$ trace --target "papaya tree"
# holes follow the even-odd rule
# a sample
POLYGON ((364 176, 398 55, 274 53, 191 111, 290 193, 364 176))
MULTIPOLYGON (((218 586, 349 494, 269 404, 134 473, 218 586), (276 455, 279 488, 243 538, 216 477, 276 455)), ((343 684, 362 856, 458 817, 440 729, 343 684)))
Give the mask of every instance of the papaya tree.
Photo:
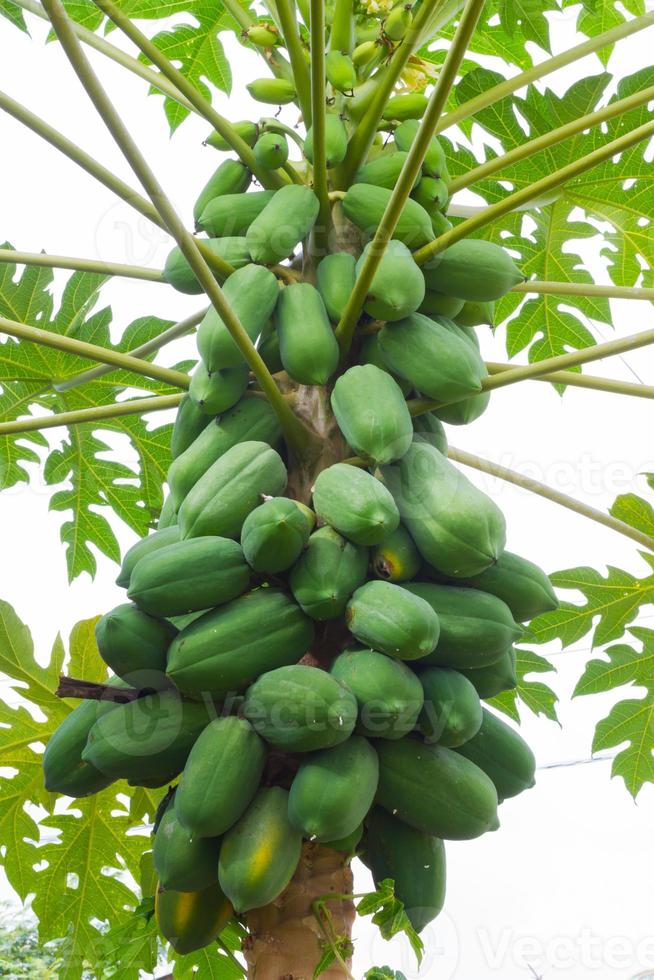
MULTIPOLYGON (((67 647, 58 637, 47 665, 36 659, 29 630, 3 602, 0 669, 23 704, 4 708, 0 821, 6 875, 22 900, 31 895, 43 942, 55 941, 61 978, 151 975, 163 955, 177 977, 351 977, 355 915, 368 916, 386 939, 405 932, 419 960, 424 929, 444 908, 446 841, 472 839, 498 827, 498 805, 534 785, 535 756, 513 726, 523 708, 555 718, 555 694, 533 676, 551 667, 532 647, 558 638, 565 647, 593 630, 596 645, 623 640, 586 666, 577 694, 633 684, 647 687, 645 699, 620 702, 597 728, 596 748, 627 744, 613 764, 633 794, 654 778, 650 631, 633 626, 638 650, 623 635, 644 604, 654 602, 654 519, 647 499, 623 494, 608 514, 451 444, 452 434, 486 412, 494 390, 531 380, 651 399, 653 388, 582 373, 582 366, 653 343, 654 330, 598 343, 599 328, 612 325, 610 300, 652 301, 651 168, 653 69, 618 78, 603 69, 554 94, 549 78, 591 54, 606 68, 614 47, 639 32, 651 42, 654 18, 638 0, 626 4, 447 0, 266 0, 256 8, 241 0, 117 3, 113 0, 1 0, 0 11, 15 28, 27 32, 25 13, 44 20, 134 176, 130 184, 12 95, 0 92, 2 111, 56 148, 172 241, 163 270, 95 259, 0 249, 2 487, 26 481, 29 464, 42 464, 46 484, 61 484, 49 506, 68 515, 61 532, 70 580, 96 571, 96 552, 118 564, 124 603, 74 627, 67 647), (601 524, 639 544, 650 575, 575 569, 548 576, 529 559, 506 551, 506 520, 497 504, 466 476, 470 469, 492 474, 601 524), (180 141, 189 115, 203 120, 218 165, 189 215, 181 214, 87 56, 90 49, 139 77, 162 100, 167 124, 180 141), (136 278, 204 301, 176 323, 139 311, 116 344, 110 340, 111 310, 96 307, 110 277, 136 278), (232 72, 220 38, 227 32, 260 61, 260 76, 246 81, 261 117, 239 121, 216 110, 216 91, 230 92, 232 72), (549 29, 565 11, 584 40, 552 55, 549 29), (505 329, 508 363, 487 362, 481 351, 488 329, 505 329), (580 243, 601 233, 607 283, 598 283, 580 243), (197 357, 173 365, 161 363, 168 343, 193 333, 197 357), (108 434, 128 439, 135 466, 106 458, 108 434), (351 870, 356 857, 370 869, 376 890, 356 894, 351 870), (136 542, 122 556, 108 514, 130 527, 136 542), (57 305, 51 293, 54 268, 70 271, 57 305), (559 601, 553 587, 583 591, 583 605, 559 601), (42 433, 63 425, 68 434, 54 450, 42 433), (184 22, 143 29, 175 12, 184 22), (489 54, 501 58, 502 73, 485 67, 489 54)), ((395 975, 370 963, 370 978, 395 975)))

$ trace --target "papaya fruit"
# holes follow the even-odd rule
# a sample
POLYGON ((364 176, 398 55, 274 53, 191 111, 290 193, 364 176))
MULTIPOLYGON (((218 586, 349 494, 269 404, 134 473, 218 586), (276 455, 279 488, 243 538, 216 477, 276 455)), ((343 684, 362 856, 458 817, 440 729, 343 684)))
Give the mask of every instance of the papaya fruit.
POLYGON ((153 848, 153 864, 162 888, 182 892, 195 892, 209 887, 217 882, 218 842, 216 838, 204 838, 191 834, 189 830, 182 826, 177 817, 174 798, 165 811, 160 821, 154 837, 153 848))
POLYGON ((200 410, 212 418, 234 406, 241 398, 247 389, 249 380, 249 370, 246 364, 222 370, 209 371, 205 364, 201 360, 192 374, 189 389, 189 395, 200 410))
POLYGON ((241 545, 248 564, 257 572, 272 574, 286 570, 294 564, 308 543, 310 534, 315 523, 315 515, 306 507, 297 501, 282 497, 273 497, 251 512, 245 520, 241 535, 241 545))
POLYGON ((427 107, 428 101, 427 97, 418 93, 410 93, 392 97, 385 105, 382 114, 384 120, 394 120, 401 122, 408 120, 418 120, 422 118, 427 107))
POLYGON ((338 50, 330 50, 326 56, 325 63, 326 75, 328 81, 336 91, 347 94, 351 93, 357 82, 356 70, 351 57, 338 50))
POLYGON ((458 325, 465 327, 473 327, 483 325, 494 326, 495 318, 495 301, 484 302, 478 301, 462 301, 462 307, 453 317, 458 325))
MULTIPOLYGON (((224 288, 224 295, 252 341, 256 340, 272 314, 279 296, 277 280, 271 271, 262 266, 249 264, 231 275, 224 288)), ((242 368, 244 364, 243 356, 223 320, 214 308, 210 307, 198 327, 197 344, 199 352, 208 371, 223 371, 228 368, 242 368)))
POLYGON ((257 792, 266 760, 265 745, 246 719, 229 716, 213 720, 203 731, 191 750, 175 795, 175 811, 181 826, 195 838, 214 838, 222 835, 240 819, 257 792))
POLYGON ((453 425, 467 425, 477 420, 488 408, 490 401, 490 392, 486 391, 446 406, 434 410, 436 415, 445 423, 453 425))
POLYGON ((218 875, 220 884, 238 914, 270 904, 283 892, 296 871, 301 856, 302 834, 291 825, 288 815, 288 792, 280 787, 275 786, 261 789, 237 824, 225 835, 220 850, 218 875))
MULTIPOLYGON (((390 321, 400 320, 415 312, 423 301, 425 293, 424 275, 414 261, 409 249, 400 241, 392 240, 387 245, 383 253, 369 289, 364 306, 365 312, 375 319, 390 321)), ((372 243, 368 243, 356 267, 357 275, 360 274, 372 243)))
POLYGON ((286 469, 278 453, 265 443, 257 441, 245 441, 233 446, 220 456, 198 480, 185 498, 179 510, 179 522, 182 538, 212 535, 234 538, 239 537, 245 517, 261 503, 261 494, 279 496, 285 488, 287 480, 286 469))
POLYGON ((140 609, 153 616, 170 617, 206 609, 226 603, 247 590, 250 582, 250 570, 240 545, 231 539, 213 536, 181 540, 140 559, 132 571, 128 596, 140 609))
POLYGON ((201 411, 187 393, 182 398, 178 408, 171 437, 171 455, 173 460, 183 453, 209 424, 210 420, 205 413, 201 411))
MULTIPOLYGON (((381 221, 392 192, 388 189, 364 183, 357 183, 350 186, 342 202, 343 211, 348 219, 366 234, 372 237, 381 221)), ((408 198, 401 212, 393 236, 410 248, 417 248, 432 240, 433 236, 431 221, 426 211, 414 200, 408 198)))
MULTIPOLYGON (((259 135, 259 128, 258 124, 249 120, 242 120, 231 124, 234 131, 252 148, 255 144, 259 135)), ((213 131, 206 140, 205 144, 210 146, 219 151, 231 151, 231 145, 217 131, 213 131)))
POLYGON ((359 714, 356 732, 371 738, 399 739, 414 729, 423 704, 423 691, 419 679, 406 664, 370 649, 350 649, 341 653, 334 661, 330 669, 331 674, 353 693, 358 702, 359 714))
POLYGON ((440 260, 435 268, 424 267, 425 277, 428 288, 469 301, 486 302, 499 299, 518 283, 524 281, 525 277, 516 266, 513 259, 505 249, 493 242, 480 239, 465 239, 452 245, 439 255, 440 260))
POLYGON ((279 36, 275 29, 271 25, 255 24, 247 29, 246 34, 247 40, 259 47, 266 48, 272 47, 279 41, 279 36))
POLYGON ((506 529, 503 515, 492 499, 479 490, 436 449, 426 441, 415 440, 407 454, 399 462, 383 467, 382 477, 394 499, 402 519, 424 559, 438 571, 452 578, 464 577, 481 572, 495 561, 504 549, 506 529))
POLYGON ((168 527, 177 525, 177 511, 175 503, 169 494, 164 500, 162 505, 157 523, 157 529, 164 529, 168 527))
POLYGON ((338 745, 350 737, 355 726, 358 708, 354 695, 336 679, 319 668, 297 663, 266 671, 247 690, 242 710, 243 716, 248 719, 259 735, 271 744, 287 752, 310 752, 338 745))
POLYGON ((404 909, 414 929, 420 933, 442 910, 445 898, 446 872, 445 847, 441 839, 415 829, 376 806, 369 815, 364 855, 365 862, 371 871, 376 887, 382 880, 390 878, 395 882, 394 894, 403 903, 404 909))
POLYGON ((254 155, 259 165, 265 169, 274 170, 284 166, 288 159, 289 151, 287 140, 281 134, 269 132, 265 132, 259 138, 254 146, 254 155))
POLYGON ((311 230, 317 218, 319 209, 318 199, 311 189, 304 185, 289 184, 276 191, 273 197, 251 224, 246 233, 247 245, 253 262, 265 265, 278 263, 291 254, 296 246, 311 230))
POLYGON ((344 838, 355 832, 372 806, 378 784, 379 766, 376 752, 365 737, 354 735, 341 744, 311 754, 302 761, 291 785, 288 803, 288 813, 291 824, 307 838, 321 842, 344 838))
POLYGON ((438 615, 441 629, 438 646, 423 662, 440 666, 473 669, 485 667, 498 661, 510 648, 512 644, 521 634, 522 630, 515 622, 507 605, 494 596, 474 590, 430 583, 404 583, 402 587, 409 590, 427 601, 438 615))
POLYGON ((409 449, 413 435, 412 420, 402 392, 390 374, 370 364, 351 367, 337 379, 331 395, 331 405, 343 437, 354 452, 369 463, 384 464, 402 457, 409 449))
POLYGON ((360 80, 367 78, 377 64, 383 53, 383 49, 381 45, 378 41, 378 33, 374 37, 363 41, 356 46, 352 55, 352 60, 357 72, 360 80))
POLYGON ((137 541, 124 555, 119 575, 116 580, 116 584, 126 590, 129 586, 131 574, 136 564, 142 557, 155 552, 179 540, 179 528, 174 525, 153 532, 137 541))
POLYGON ((168 656, 168 675, 179 690, 190 696, 202 696, 208 691, 216 698, 224 697, 230 693, 243 690, 265 671, 297 662, 309 649, 313 640, 313 624, 293 601, 281 591, 271 588, 260 588, 206 613, 181 631, 171 645, 168 656))
POLYGON ((372 475, 357 467, 342 463, 336 463, 321 472, 315 482, 313 493, 314 510, 322 520, 350 540, 359 545, 376 545, 396 529, 399 523, 399 513, 393 498, 387 488, 372 475))
POLYGON ((486 666, 475 669, 458 668, 461 673, 473 684, 480 698, 485 699, 492 698, 505 691, 515 689, 518 683, 515 647, 505 653, 495 662, 486 666))
POLYGON ((279 337, 277 332, 273 325, 273 328, 264 330, 257 345, 257 350, 269 371, 273 374, 283 371, 283 366, 279 346, 279 337))
POLYGON ((380 23, 376 16, 358 16, 355 25, 355 38, 357 44, 361 44, 367 41, 376 41, 380 36, 380 23))
POLYGON ((420 416, 414 417, 413 422, 415 436, 414 440, 425 442, 439 451, 442 455, 447 456, 448 448, 447 436, 441 421, 433 411, 421 414, 420 416))
POLYGON ((449 198, 449 192, 447 183, 440 178, 422 177, 412 192, 412 197, 430 214, 434 211, 442 211, 446 208, 449 198))
POLYGON ((408 154, 400 151, 385 152, 366 163, 358 170, 353 179, 354 184, 361 183, 393 190, 399 178, 408 154))
POLYGON ((482 770, 457 751, 436 745, 427 745, 411 737, 394 741, 379 741, 377 745, 380 767, 377 803, 387 811, 415 829, 446 840, 463 840, 472 839, 498 827, 497 807, 498 801, 494 784, 482 770))
POLYGON ((166 653, 178 631, 168 622, 152 617, 130 602, 118 606, 103 616, 96 624, 95 636, 99 652, 104 661, 116 675, 131 683, 142 681, 148 686, 156 687, 160 686, 166 667, 166 653))
POLYGON ((337 618, 343 615, 348 600, 357 587, 365 580, 368 566, 368 550, 348 541, 330 527, 322 527, 310 536, 307 548, 292 569, 290 575, 290 585, 294 597, 305 613, 313 619, 321 621, 337 618))
POLYGON ((317 273, 317 288, 322 298, 329 317, 332 322, 337 323, 341 318, 353 289, 356 278, 356 258, 348 252, 338 252, 324 257, 318 266, 317 273))
MULTIPOLYGON (((163 278, 178 291, 187 294, 200 294, 204 291, 180 249, 176 245, 168 255, 164 266, 163 278)), ((240 268, 250 262, 245 237, 227 237, 223 238, 208 239, 203 242, 213 253, 226 261, 235 268, 240 268)))
POLYGON ((440 631, 438 616, 427 602, 398 585, 380 580, 370 580, 356 590, 348 604, 345 617, 349 630, 361 643, 400 660, 417 660, 431 653, 437 645, 440 631), (418 601, 407 601, 407 595, 418 601))
POLYGON ((351 856, 355 855, 364 833, 364 824, 362 823, 348 836, 333 841, 323 842, 323 846, 333 850, 339 851, 351 856))
POLYGON ((373 571, 378 578, 393 583, 408 581, 414 578, 418 573, 422 564, 422 559, 409 533, 401 523, 397 529, 373 549, 371 562, 373 571))
POLYGON ((472 349, 465 339, 444 328, 444 318, 433 320, 421 314, 415 313, 394 323, 386 323, 377 334, 381 353, 389 369, 403 377, 426 396, 444 402, 455 401, 480 392, 483 379, 487 373, 485 365, 478 351, 472 349))
MULTIPOLYGON (((430 214, 434 238, 438 238, 453 227, 452 222, 441 212, 435 211, 430 214)), ((436 255, 433 261, 434 268, 441 256, 440 255, 436 255)))
POLYGON ((205 889, 194 892, 179 892, 158 888, 155 897, 155 915, 159 933, 173 948, 180 955, 189 954, 213 943, 228 924, 233 915, 233 908, 217 882, 205 889))
POLYGON ((405 397, 409 395, 412 390, 412 384, 405 379, 393 374, 388 367, 383 357, 379 348, 378 337, 377 332, 364 338, 360 353, 360 360, 362 364, 371 364, 391 375, 399 387, 405 397))
POLYGON ((359 122, 366 113, 371 104, 378 85, 377 79, 366 77, 383 55, 383 50, 381 46, 377 46, 377 51, 373 52, 373 56, 369 62, 365 65, 365 72, 360 68, 360 75, 366 74, 365 80, 356 86, 352 95, 348 100, 347 106, 347 110, 350 120, 355 124, 359 122))
MULTIPOLYGON (((433 137, 430 142, 423 161, 422 169, 424 174, 435 179, 442 179, 447 176, 447 168, 445 152, 437 138, 433 137)), ((420 125, 417 120, 410 119, 400 123, 394 132, 394 143, 400 151, 408 152, 412 145, 420 125)))
POLYGON ((200 216, 197 227, 212 237, 241 236, 245 235, 250 225, 272 199, 275 193, 274 189, 240 194, 224 195, 209 202, 200 216))
POLYGON ((459 754, 475 764, 493 781, 500 802, 513 797, 534 786, 536 761, 533 752, 521 736, 512 728, 489 710, 484 707, 481 727, 475 736, 456 750, 459 754))
POLYGON ((204 704, 185 702, 174 692, 168 691, 159 694, 147 695, 120 706, 99 718, 90 730, 82 758, 104 774, 113 778, 126 778, 135 786, 147 779, 150 785, 161 785, 173 779, 183 768, 194 742, 210 720, 210 711, 204 704))
MULTIPOLYGON (((329 169, 343 162, 347 153, 348 139, 347 129, 339 114, 327 113, 325 117, 325 148, 326 164, 329 169)), ((313 128, 309 127, 305 138, 303 151, 307 160, 313 164, 314 160, 313 143, 313 128)))
POLYGON ((256 79, 246 85, 247 90, 255 101, 273 105, 283 105, 291 103, 296 97, 296 92, 295 87, 292 81, 280 78, 263 78, 256 79))
POLYGON ((208 203, 212 200, 223 195, 244 194, 250 184, 252 177, 251 173, 244 164, 237 160, 227 159, 220 164, 201 191, 194 205, 193 212, 194 223, 197 226, 200 217, 208 203))
POLYGON ((394 41, 399 42, 404 38, 412 23, 413 17, 411 3, 399 3, 391 9, 383 23, 383 31, 386 37, 394 41))
POLYGON ((303 282, 286 286, 280 294, 275 315, 282 364, 291 378, 302 385, 326 384, 338 366, 340 354, 339 347, 323 301, 317 289, 309 283, 303 282))
POLYGON ((274 446, 281 440, 281 432, 276 415, 267 400, 259 397, 246 395, 236 405, 216 419, 211 421, 181 455, 175 458, 168 471, 167 478, 171 495, 177 507, 181 506, 183 500, 212 464, 234 446, 241 442, 254 441, 274 446))
POLYGON ((465 580, 461 583, 491 594, 505 602, 517 622, 526 622, 546 612, 555 610, 559 603, 549 578, 536 564, 511 552, 504 551, 495 563, 478 575, 465 580))
POLYGON ((420 672, 420 679, 424 693, 424 705, 418 723, 418 727, 425 737, 427 743, 434 742, 452 749, 463 744, 478 733, 482 720, 482 708, 479 696, 472 683, 462 674, 450 668, 432 667, 420 672))
POLYGON ((427 290, 423 301, 419 308, 418 312, 430 317, 438 317, 455 318, 462 309, 464 305, 464 301, 435 291, 427 290))

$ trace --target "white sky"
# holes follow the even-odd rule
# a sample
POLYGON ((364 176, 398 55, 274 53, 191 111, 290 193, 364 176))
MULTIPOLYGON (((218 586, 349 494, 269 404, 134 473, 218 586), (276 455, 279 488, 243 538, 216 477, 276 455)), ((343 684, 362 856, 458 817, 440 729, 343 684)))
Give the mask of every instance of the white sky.
MULTIPOLYGON (((391 963, 411 980, 418 976, 432 980, 522 980, 537 975, 549 980, 624 980, 654 965, 652 817, 654 790, 647 786, 635 806, 620 781, 610 781, 610 762, 542 770, 536 789, 502 806, 502 829, 477 841, 448 845, 449 879, 446 911, 426 936, 430 951, 419 975, 403 941, 385 945, 364 922, 357 922, 356 977, 373 964, 391 963)), ((571 389, 562 401, 546 384, 531 383, 497 392, 485 416, 465 431, 451 432, 453 444, 538 477, 597 507, 607 508, 617 493, 644 488, 637 474, 654 470, 650 402, 571 389)), ((8 117, 0 115, 0 144, 4 150, 0 235, 19 249, 90 257, 162 267, 170 242, 55 151, 8 117)), ((67 633, 76 620, 101 613, 123 599, 113 582, 117 568, 101 557, 95 582, 84 577, 68 587, 59 528, 66 515, 47 512, 51 492, 34 467, 30 486, 18 486, 2 495, 3 569, 0 575, 0 596, 12 603, 33 632, 40 656, 45 656, 57 631, 67 633)), ((55 44, 43 47, 44 26, 30 17, 35 43, 0 20, 1 86, 128 180, 128 170, 55 44)), ((539 562, 548 571, 580 565, 602 566, 607 562, 643 575, 645 567, 630 541, 513 487, 471 474, 502 505, 509 522, 509 547, 539 562)), ((193 117, 170 141, 158 98, 145 96, 145 84, 97 55, 94 64, 178 209, 188 220, 197 193, 220 159, 201 144, 210 127, 193 117)), ((587 641, 555 659, 563 728, 527 717, 522 731, 536 750, 540 766, 588 758, 594 722, 606 713, 614 695, 570 703, 570 693, 588 655, 587 641)), ((116 279, 102 294, 113 307, 116 337, 137 315, 154 314, 176 320, 200 307, 198 301, 158 285, 116 279)), ((218 96, 217 107, 234 120, 262 114, 243 89, 243 81, 264 73, 249 54, 228 41, 237 79, 232 97, 218 96)), ((645 349, 594 367, 593 372, 616 378, 654 383, 654 355, 645 349)), ((626 75, 651 61, 652 29, 647 34, 626 40, 610 69, 626 75)), ((616 334, 623 335, 654 327, 650 304, 615 302, 616 334)), ((557 92, 582 74, 601 70, 598 60, 591 58, 555 76, 557 92)), ((496 339, 483 335, 484 354, 490 359, 505 360, 502 330, 496 339)), ((574 44, 569 16, 556 29, 555 50, 574 44)), ((116 524, 124 548, 133 542, 133 534, 116 524)), ((367 872, 358 864, 357 888, 368 887, 367 872)), ((193 353, 192 340, 175 345, 180 356, 193 353)), ((115 441, 116 453, 129 461, 124 444, 115 441)))

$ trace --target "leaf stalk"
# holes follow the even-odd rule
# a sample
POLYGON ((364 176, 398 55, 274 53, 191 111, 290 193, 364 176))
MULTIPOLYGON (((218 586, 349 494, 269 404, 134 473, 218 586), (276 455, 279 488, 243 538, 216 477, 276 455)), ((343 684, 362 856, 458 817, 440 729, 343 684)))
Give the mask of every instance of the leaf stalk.
POLYGON ((47 416, 33 417, 0 423, 0 436, 22 433, 78 424, 102 422, 102 421, 125 416, 167 410, 177 408, 184 396, 180 394, 175 394, 131 399, 127 401, 104 406, 97 406, 87 409, 57 413, 47 416))

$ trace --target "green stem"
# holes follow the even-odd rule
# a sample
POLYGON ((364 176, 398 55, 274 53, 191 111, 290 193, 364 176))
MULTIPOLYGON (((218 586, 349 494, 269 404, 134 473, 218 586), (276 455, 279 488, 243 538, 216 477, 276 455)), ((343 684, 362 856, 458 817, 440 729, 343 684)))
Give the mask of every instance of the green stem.
POLYGON ((360 313, 386 247, 392 236, 400 216, 420 171, 430 143, 484 4, 484 0, 468 0, 442 69, 431 96, 423 118, 371 244, 368 249, 354 288, 336 330, 336 334, 343 355, 349 350, 360 313))
POLYGON ((310 15, 309 0, 297 0, 297 6, 305 26, 309 29, 310 21, 310 15))
POLYGON ((291 127, 272 117, 262 117, 259 121, 259 128, 261 133, 266 132, 276 133, 287 137, 294 141, 303 154, 304 152, 304 139, 291 127))
MULTIPOLYGON (((588 375, 580 374, 571 370, 561 370, 548 372, 530 380, 600 391, 616 394, 653 399, 654 395, 654 386, 625 382, 588 375)), ((511 369, 512 365, 506 363, 486 362, 486 367, 490 374, 499 374, 511 369)))
POLYGON ((283 35, 284 44, 288 52, 293 74, 299 105, 307 130, 311 125, 311 86, 309 71, 300 38, 294 9, 291 5, 292 0, 277 0, 277 8, 283 35))
POLYGON ((54 29, 71 64, 102 119, 156 208, 168 230, 175 240, 212 304, 222 319, 277 415, 289 446, 297 454, 305 453, 310 441, 309 432, 287 404, 275 381, 223 293, 202 256, 193 237, 187 231, 94 73, 83 52, 60 0, 44 0, 54 29))
POLYGON ((292 183, 300 185, 304 184, 303 180, 298 172, 290 161, 287 161, 280 169, 289 176, 292 183))
MULTIPOLYGON (((167 344, 192 331, 204 317, 206 310, 202 310, 174 324, 155 337, 128 352, 131 356, 142 358, 159 350, 167 344)), ((99 365, 52 385, 58 392, 64 392, 75 388, 111 373, 116 369, 110 365, 99 365)))
POLYGON ((207 265, 219 276, 222 281, 226 280, 236 269, 222 257, 213 252, 203 239, 193 238, 197 248, 207 265))
POLYGON ((607 285, 529 280, 513 287, 512 292, 541 294, 546 295, 567 295, 587 297, 593 296, 608 298, 654 301, 654 288, 625 287, 612 285, 607 285))
POLYGON ((578 514, 590 519, 635 541, 649 550, 654 552, 654 538, 649 536, 612 516, 578 501, 571 497, 528 477, 522 475, 512 470, 458 449, 449 446, 448 456, 454 461, 491 475, 550 500, 578 514))
POLYGON ((311 99, 313 143, 313 188, 319 202, 319 213, 317 223, 313 230, 314 258, 318 263, 328 250, 328 243, 332 224, 330 203, 328 193, 326 149, 326 112, 325 108, 326 90, 325 63, 325 23, 324 0, 310 0, 311 81, 311 99))
POLYGON ((520 89, 586 56, 613 44, 621 39, 634 34, 654 24, 654 13, 650 13, 622 23, 615 27, 545 61, 510 79, 504 81, 462 104, 443 117, 438 128, 438 133, 453 126, 520 89))
POLYGON ((614 118, 654 99, 654 85, 623 99, 613 102, 599 110, 585 115, 562 126, 548 132, 492 159, 460 176, 455 178, 450 182, 449 189, 451 194, 487 177, 585 130, 614 118))
POLYGON ((105 406, 99 406, 87 409, 0 423, 0 432, 2 436, 75 424, 90 423, 123 416, 177 408, 183 397, 183 393, 161 396, 145 397, 105 406))
POLYGON ((644 140, 654 134, 654 122, 648 122, 560 169, 508 196, 457 225, 414 253, 414 257, 418 265, 422 265, 449 246, 515 209, 519 206, 565 183, 615 155, 644 140))
POLYGON ((164 282, 161 271, 143 267, 79 258, 37 253, 21 252, 10 249, 0 249, 0 263, 20 264, 53 268, 58 268, 89 272, 110 276, 119 276, 141 280, 157 282, 164 282))
POLYGON ((152 364, 137 357, 109 349, 64 335, 59 334, 0 317, 0 331, 11 336, 85 358, 97 361, 165 383, 177 388, 189 389, 189 377, 184 373, 152 364))
POLYGON ((334 10, 330 34, 329 45, 330 50, 335 50, 340 51, 348 55, 352 53, 353 29, 353 0, 336 0, 334 10))

